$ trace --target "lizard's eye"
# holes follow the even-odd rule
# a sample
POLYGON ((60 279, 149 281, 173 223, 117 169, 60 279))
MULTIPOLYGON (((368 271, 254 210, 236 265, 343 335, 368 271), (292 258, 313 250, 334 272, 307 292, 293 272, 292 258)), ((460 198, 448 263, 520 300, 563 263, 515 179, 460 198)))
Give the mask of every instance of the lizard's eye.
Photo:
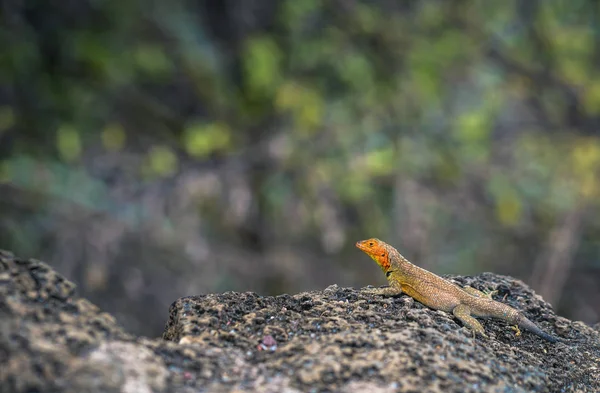
POLYGON ((387 254, 383 253, 381 255, 382 257, 386 257, 384 256, 387 254))
POLYGON ((369 242, 369 247, 371 247, 375 244, 373 242, 369 242))

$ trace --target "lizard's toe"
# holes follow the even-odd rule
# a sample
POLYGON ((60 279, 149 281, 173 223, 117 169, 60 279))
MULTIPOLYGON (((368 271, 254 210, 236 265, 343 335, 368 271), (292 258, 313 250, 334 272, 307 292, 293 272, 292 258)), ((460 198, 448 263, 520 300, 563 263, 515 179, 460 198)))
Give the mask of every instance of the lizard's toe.
POLYGON ((513 325, 509 327, 511 328, 511 329, 515 331, 515 336, 517 336, 517 337, 521 335, 521 331, 518 326, 519 325, 513 325))

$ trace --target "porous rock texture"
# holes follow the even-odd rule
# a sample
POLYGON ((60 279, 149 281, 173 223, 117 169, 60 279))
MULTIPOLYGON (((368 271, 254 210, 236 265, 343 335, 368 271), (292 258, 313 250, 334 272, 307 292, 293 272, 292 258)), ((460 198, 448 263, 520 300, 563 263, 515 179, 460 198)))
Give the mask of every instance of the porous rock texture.
POLYGON ((473 277, 445 276, 460 285, 470 285, 482 290, 498 289, 497 298, 519 309, 546 331, 565 339, 567 343, 552 344, 528 332, 518 337, 503 321, 487 320, 482 322, 490 338, 476 338, 450 314, 429 309, 405 296, 389 298, 364 294, 354 289, 331 286, 325 290, 273 297, 231 292, 182 298, 173 303, 163 337, 152 339, 132 336, 123 331, 112 317, 73 293, 76 287, 41 261, 18 259, 6 252, 0 252, 0 392, 233 392, 249 391, 274 392, 600 392, 600 343, 598 330, 579 322, 573 322, 554 314, 551 307, 520 281, 488 273, 473 277))

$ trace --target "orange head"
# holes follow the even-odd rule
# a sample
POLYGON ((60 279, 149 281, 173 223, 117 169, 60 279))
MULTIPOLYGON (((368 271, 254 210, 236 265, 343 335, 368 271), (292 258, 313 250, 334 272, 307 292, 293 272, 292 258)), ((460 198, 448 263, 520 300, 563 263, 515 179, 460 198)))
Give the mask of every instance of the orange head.
POLYGON ((365 240, 359 241, 356 243, 356 247, 363 251, 375 261, 381 268, 385 273, 389 270, 391 266, 390 257, 390 246, 384 242, 376 238, 373 238, 365 240))

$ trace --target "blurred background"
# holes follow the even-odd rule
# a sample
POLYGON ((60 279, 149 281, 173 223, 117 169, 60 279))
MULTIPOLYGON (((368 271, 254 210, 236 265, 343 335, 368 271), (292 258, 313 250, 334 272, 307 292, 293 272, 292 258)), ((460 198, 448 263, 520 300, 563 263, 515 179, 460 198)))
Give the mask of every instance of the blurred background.
POLYGON ((359 287, 386 283, 378 267, 353 245, 358 240, 377 236, 396 246, 408 259, 433 272, 469 275, 490 271, 520 278, 550 302, 560 315, 589 323, 600 321, 600 180, 600 3, 595 1, 355 0, 172 0, 0 1, 0 246, 21 256, 43 259, 79 285, 79 293, 114 315, 131 333, 160 336, 172 302, 182 296, 231 290, 271 295, 324 288, 331 284, 359 287))

